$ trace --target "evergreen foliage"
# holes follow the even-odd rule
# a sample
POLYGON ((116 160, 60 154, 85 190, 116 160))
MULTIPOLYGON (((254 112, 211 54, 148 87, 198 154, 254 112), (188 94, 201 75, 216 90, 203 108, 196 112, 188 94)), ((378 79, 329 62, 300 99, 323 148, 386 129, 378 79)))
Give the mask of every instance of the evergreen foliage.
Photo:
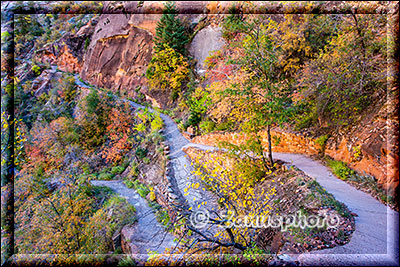
POLYGON ((160 20, 157 24, 156 33, 156 37, 154 38, 155 44, 155 48, 156 52, 164 50, 166 45, 178 52, 182 54, 186 53, 185 45, 187 44, 189 40, 185 30, 185 28, 180 20, 177 16, 178 11, 176 10, 174 2, 169 1, 165 5, 162 16, 160 20))

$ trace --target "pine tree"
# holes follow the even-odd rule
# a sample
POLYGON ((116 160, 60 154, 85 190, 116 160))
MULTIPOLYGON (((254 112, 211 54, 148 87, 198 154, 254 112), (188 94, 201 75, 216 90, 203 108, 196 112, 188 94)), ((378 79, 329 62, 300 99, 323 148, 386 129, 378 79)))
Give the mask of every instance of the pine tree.
POLYGON ((155 48, 156 52, 160 51, 164 49, 164 45, 168 45, 169 47, 182 54, 186 54, 185 44, 187 44, 189 40, 185 30, 185 28, 180 20, 177 16, 178 11, 176 10, 174 2, 169 1, 165 5, 162 16, 160 20, 157 24, 156 33, 156 37, 154 38, 155 44, 155 48))

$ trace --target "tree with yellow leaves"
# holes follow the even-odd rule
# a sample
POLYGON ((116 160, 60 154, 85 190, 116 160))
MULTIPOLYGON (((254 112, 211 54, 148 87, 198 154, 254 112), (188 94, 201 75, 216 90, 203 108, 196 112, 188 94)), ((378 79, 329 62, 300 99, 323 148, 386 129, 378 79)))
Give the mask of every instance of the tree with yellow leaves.
MULTIPOLYGON (((272 148, 272 144, 270 130, 273 125, 278 125, 289 120, 293 111, 290 98, 291 90, 281 72, 280 60, 283 56, 282 51, 284 51, 282 41, 278 37, 279 24, 270 18, 259 15, 249 15, 245 18, 232 15, 226 19, 231 23, 224 23, 225 31, 234 31, 237 35, 235 41, 230 43, 231 48, 233 52, 229 63, 237 66, 238 70, 230 77, 223 92, 223 97, 229 99, 231 107, 230 112, 228 117, 237 125, 239 129, 249 134, 254 142, 253 146, 257 145, 261 146, 261 139, 260 132, 266 128, 268 135, 268 156, 270 167, 273 167, 272 148)), ((261 157, 265 157, 261 148, 253 152, 257 153, 261 157)))

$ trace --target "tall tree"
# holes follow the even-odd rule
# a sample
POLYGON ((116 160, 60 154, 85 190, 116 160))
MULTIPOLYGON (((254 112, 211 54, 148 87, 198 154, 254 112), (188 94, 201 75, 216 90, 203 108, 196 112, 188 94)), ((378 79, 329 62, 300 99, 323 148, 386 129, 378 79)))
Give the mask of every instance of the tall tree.
POLYGON ((386 19, 385 15, 354 14, 350 15, 343 15, 340 22, 337 26, 337 34, 330 38, 327 44, 317 57, 307 62, 303 67, 303 71, 298 73, 298 77, 301 101, 309 106, 309 116, 319 120, 322 125, 326 125, 331 129, 336 131, 344 127, 350 126, 359 121, 363 112, 373 105, 380 99, 384 99, 386 89, 387 49, 386 19))
POLYGON ((155 48, 156 52, 165 49, 164 45, 166 45, 178 52, 182 54, 186 53, 185 45, 187 44, 189 40, 184 26, 181 21, 177 16, 178 12, 175 6, 174 2, 169 1, 165 5, 162 16, 160 20, 157 24, 156 31, 156 35, 154 39, 155 43, 155 48))
MULTIPOLYGON (((241 130, 251 134, 254 139, 253 146, 261 147, 261 130, 267 129, 268 149, 268 156, 270 164, 273 165, 271 132, 270 131, 272 126, 281 124, 289 120, 292 113, 290 94, 290 88, 285 82, 285 77, 281 75, 279 60, 283 45, 277 35, 278 25, 274 20, 261 16, 250 16, 245 20, 236 17, 234 21, 226 26, 239 33, 240 37, 238 42, 232 42, 231 45, 236 46, 236 56, 230 61, 240 68, 243 76, 225 90, 228 96, 234 96, 237 100, 234 105, 232 117, 240 126, 241 130)), ((262 149, 258 149, 260 156, 264 157, 262 149)))

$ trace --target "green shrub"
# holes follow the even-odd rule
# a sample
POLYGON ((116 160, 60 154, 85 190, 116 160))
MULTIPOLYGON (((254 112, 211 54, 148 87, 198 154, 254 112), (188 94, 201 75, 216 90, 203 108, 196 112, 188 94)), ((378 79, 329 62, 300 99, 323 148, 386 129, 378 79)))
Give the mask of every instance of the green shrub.
POLYGON ((300 130, 311 127, 311 126, 315 124, 317 120, 316 117, 315 113, 309 113, 311 114, 302 115, 298 115, 298 118, 296 119, 295 130, 299 131, 300 130))
POLYGON ((89 186, 91 187, 87 187, 87 191, 86 191, 88 196, 95 196, 99 199, 105 198, 112 194, 113 194, 113 192, 111 188, 104 186, 89 186))
POLYGON ((130 163, 129 159, 127 158, 125 158, 121 166, 126 169, 128 167, 130 163))
POLYGON ((83 174, 90 174, 90 167, 88 163, 86 162, 81 166, 83 174))
POLYGON ((115 175, 110 173, 104 172, 102 173, 100 173, 98 177, 99 180, 111 180, 113 179, 115 175))
POLYGON ((39 66, 35 65, 33 65, 31 69, 35 74, 37 76, 39 76, 41 74, 41 70, 39 66))
POLYGON ((319 137, 314 141, 321 147, 321 149, 325 150, 324 149, 326 144, 327 139, 328 141, 329 136, 327 135, 323 135, 319 137))
POLYGON ((112 167, 111 172, 111 173, 115 175, 116 174, 120 174, 126 169, 122 166, 115 166, 117 167, 112 167))
POLYGON ((167 211, 165 210, 159 209, 156 214, 157 216, 158 221, 163 225, 166 227, 169 227, 170 222, 170 218, 167 211))
POLYGON ((146 157, 148 150, 146 148, 138 147, 137 148, 135 152, 136 156, 138 156, 140 159, 144 159, 142 158, 146 157))
POLYGON ((216 126, 216 130, 221 131, 226 131, 230 129, 232 125, 231 124, 230 122, 223 122, 221 123, 216 126))
POLYGON ((88 38, 85 39, 84 50, 88 50, 87 49, 90 43, 90 39, 88 38))
POLYGON ((332 169, 333 173, 341 179, 343 180, 347 180, 349 177, 355 175, 355 174, 354 170, 350 169, 344 162, 332 160, 328 159, 327 162, 328 166, 332 169))
POLYGON ((146 185, 142 184, 137 180, 136 179, 133 183, 133 185, 135 189, 139 194, 141 197, 145 198, 150 191, 150 190, 146 185))
POLYGON ((154 144, 158 144, 166 139, 164 137, 161 133, 157 132, 152 132, 148 137, 150 141, 154 144))
POLYGON ((134 182, 130 180, 126 180, 125 182, 124 180, 125 185, 129 188, 134 188, 134 182))
POLYGON ((82 235, 90 234, 90 242, 82 242, 85 249, 84 251, 98 253, 105 253, 110 250, 112 237, 114 233, 121 230, 124 225, 137 221, 135 207, 127 202, 127 200, 114 194, 102 204, 104 205, 88 219, 87 224, 85 223, 85 227, 81 227, 82 235), (107 228, 103 226, 107 224, 107 228))
POLYGON ((206 134, 211 132, 214 131, 214 130, 216 126, 215 122, 214 122, 210 120, 204 120, 206 121, 201 121, 199 125, 200 129, 202 134, 206 134))
POLYGON ((183 126, 185 131, 186 131, 188 127, 192 126, 196 126, 200 123, 201 119, 201 117, 199 113, 195 112, 191 112, 188 119, 187 120, 184 124, 183 126))
POLYGON ((139 170, 136 162, 133 162, 131 168, 130 173, 129 173, 132 178, 137 178, 139 174, 139 170))
POLYGON ((137 266, 137 262, 132 257, 128 255, 129 256, 126 256, 119 261, 117 266, 137 266))
POLYGON ((150 163, 150 159, 146 157, 145 157, 142 159, 145 164, 149 164, 150 163))

